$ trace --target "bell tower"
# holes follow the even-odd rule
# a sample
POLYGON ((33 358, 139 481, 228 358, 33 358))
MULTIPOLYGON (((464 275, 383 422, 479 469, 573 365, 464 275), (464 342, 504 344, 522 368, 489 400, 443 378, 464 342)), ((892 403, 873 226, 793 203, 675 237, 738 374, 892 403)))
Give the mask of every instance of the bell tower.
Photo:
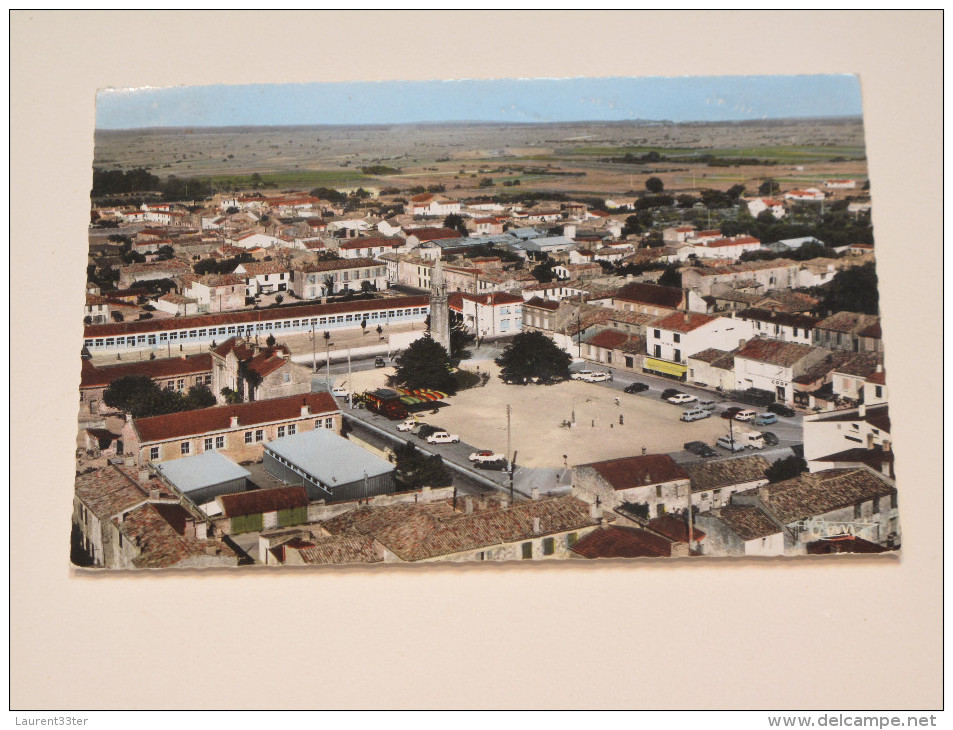
POLYGON ((430 316, 430 334, 433 340, 441 344, 450 354, 450 343, 449 310, 447 290, 441 259, 437 258, 431 273, 430 316))

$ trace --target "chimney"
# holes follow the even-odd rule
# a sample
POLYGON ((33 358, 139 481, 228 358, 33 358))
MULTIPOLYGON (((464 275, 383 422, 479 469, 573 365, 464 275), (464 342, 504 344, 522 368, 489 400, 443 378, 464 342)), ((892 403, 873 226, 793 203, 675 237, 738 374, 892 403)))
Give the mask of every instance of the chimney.
POLYGON ((300 412, 301 417, 306 417, 311 415, 309 404, 305 403, 301 407, 301 414, 300 412))
POLYGON ((473 514, 473 501, 470 496, 466 496, 464 500, 465 514, 473 514))
POLYGON ((135 466, 135 457, 131 454, 126 454, 124 461, 125 466, 130 467, 135 466))
POLYGON ((509 504, 508 500, 509 499, 505 497, 501 497, 499 501, 500 501, 500 509, 503 510, 507 509, 509 504))
POLYGON ((534 534, 539 534, 541 531, 541 521, 539 517, 533 517, 533 530, 534 534))
POLYGON ((602 529, 606 529, 609 527, 609 523, 607 518, 605 516, 601 517, 599 522, 600 524, 600 528, 602 529))
POLYGON ((159 488, 152 486, 149 491, 149 499, 153 500, 157 500, 161 498, 161 492, 159 488))
POLYGON ((642 482, 646 485, 650 484, 652 482, 651 475, 650 473, 646 473, 642 482))
POLYGON ((885 458, 881 463, 881 473, 889 478, 892 478, 891 462, 885 458))
POLYGON ((480 496, 479 508, 482 510, 486 510, 488 505, 487 497, 486 493, 482 493, 480 496))
POLYGON ((883 365, 882 363, 878 363, 876 367, 876 372, 878 373, 882 373, 883 371, 883 365))
POLYGON ((590 516, 591 520, 595 521, 599 521, 602 517, 602 511, 601 506, 593 502, 590 506, 590 516))
POLYGON ((207 523, 203 520, 199 520, 194 523, 195 538, 199 540, 204 540, 208 539, 207 528, 207 523))
POLYGON ((866 417, 866 405, 862 403, 861 403, 858 408, 858 416, 862 418, 866 417))
POLYGON ((538 500, 539 498, 539 491, 538 487, 534 487, 531 491, 531 499, 534 500, 538 500))
POLYGON ((184 353, 180 354, 180 359, 183 360, 187 360, 187 355, 183 352, 184 353))
POLYGON ((884 452, 890 452, 891 450, 891 442, 888 440, 884 440, 882 444, 882 448, 884 452))
POLYGON ((239 425, 239 419, 237 415, 232 415, 230 418, 230 428, 237 428, 239 425))
POLYGON ((758 497, 761 502, 767 505, 770 491, 767 487, 761 486, 763 487, 758 487, 758 497))

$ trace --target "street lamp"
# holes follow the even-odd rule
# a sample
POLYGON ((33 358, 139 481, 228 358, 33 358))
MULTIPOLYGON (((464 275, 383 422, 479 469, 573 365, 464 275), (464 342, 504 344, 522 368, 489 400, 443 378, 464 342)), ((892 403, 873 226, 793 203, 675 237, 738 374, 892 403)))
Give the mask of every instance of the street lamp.
POLYGON ((329 392, 330 392, 330 370, 329 347, 330 333, 327 331, 325 331, 323 336, 325 341, 326 349, 326 385, 329 392))

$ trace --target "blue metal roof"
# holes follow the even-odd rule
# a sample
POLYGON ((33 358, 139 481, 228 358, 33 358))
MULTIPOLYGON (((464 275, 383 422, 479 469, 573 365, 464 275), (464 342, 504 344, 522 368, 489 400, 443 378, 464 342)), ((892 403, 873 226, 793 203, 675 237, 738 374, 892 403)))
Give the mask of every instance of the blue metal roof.
POLYGON ((363 479, 364 475, 374 477, 394 471, 395 465, 378 457, 361 447, 327 429, 314 429, 265 443, 265 448, 325 484, 331 485, 351 483, 363 479))
POLYGON ((209 451, 197 455, 176 459, 155 464, 160 473, 176 486, 180 491, 187 494, 194 491, 235 480, 249 477, 251 473, 217 451, 209 451))

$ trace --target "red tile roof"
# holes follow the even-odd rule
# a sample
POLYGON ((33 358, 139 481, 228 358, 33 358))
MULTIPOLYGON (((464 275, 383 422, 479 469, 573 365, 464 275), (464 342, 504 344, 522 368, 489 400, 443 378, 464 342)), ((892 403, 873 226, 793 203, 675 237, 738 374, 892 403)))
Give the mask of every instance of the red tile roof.
POLYGON ((559 301, 545 300, 539 297, 534 297, 524 303, 524 306, 541 308, 553 311, 559 310, 559 301))
POLYGON ((674 312, 655 321, 651 324, 651 327, 684 333, 689 332, 715 321, 717 318, 698 312, 674 312))
POLYGON ((463 300, 472 301, 487 306, 498 306, 510 304, 523 304, 525 300, 520 296, 514 295, 504 292, 496 292, 489 294, 481 295, 477 295, 461 292, 455 292, 449 295, 448 300, 449 306, 457 310, 462 309, 463 300))
POLYGON ((427 241, 463 238, 458 231, 446 228, 425 228, 403 229, 408 237, 412 235, 422 242, 427 241))
POLYGON ((865 468, 848 468, 823 471, 810 474, 802 474, 795 478, 764 486, 757 491, 773 514, 784 524, 823 515, 833 511, 897 493, 896 489, 881 475, 865 468))
POLYGON ((853 535, 846 535, 837 537, 826 538, 816 541, 807 544, 807 553, 815 555, 826 554, 853 553, 877 553, 890 552, 889 548, 868 541, 853 535))
POLYGON ((296 508, 306 507, 309 502, 305 488, 300 486, 292 486, 261 490, 254 490, 226 495, 222 495, 218 498, 221 503, 225 516, 230 518, 296 508))
POLYGON ((618 349, 629 341, 629 335, 620 331, 611 329, 607 329, 596 334, 584 341, 588 345, 606 349, 618 349))
POLYGON ((749 541, 780 533, 782 528, 777 525, 757 507, 741 507, 731 506, 723 508, 717 516, 736 534, 744 541, 749 541))
POLYGON ((145 376, 154 379, 168 378, 207 373, 212 373, 212 357, 207 352, 182 358, 167 358, 132 362, 115 365, 95 366, 88 360, 82 360, 81 388, 89 388, 106 387, 119 378, 129 376, 145 376))
POLYGON ((683 296, 682 289, 643 283, 630 283, 617 291, 613 298, 619 300, 653 305, 671 309, 675 309, 681 304, 683 296))
POLYGON ((370 310, 387 310, 426 306, 429 302, 429 296, 414 296, 322 304, 303 304, 276 308, 184 317, 84 326, 84 338, 106 337, 117 335, 140 334, 163 331, 271 321, 279 319, 303 318, 370 310))
POLYGON ((617 526, 612 526, 605 529, 594 530, 579 540, 570 550, 575 553, 589 559, 612 558, 671 557, 671 541, 664 537, 640 529, 617 526))
POLYGON ((622 490, 680 480, 689 480, 689 475, 666 454, 650 454, 650 455, 627 457, 580 465, 576 468, 592 468, 611 486, 616 490, 622 490))
POLYGON ((736 356, 742 358, 768 363, 789 368, 817 349, 809 345, 790 342, 785 342, 764 338, 756 338, 751 340, 737 351, 736 356))
MULTIPOLYGON (((666 514, 649 520, 648 527, 652 530, 659 533, 673 542, 678 542, 687 543, 689 539, 688 532, 688 526, 685 517, 666 514)), ((706 537, 705 533, 693 525, 692 536, 692 541, 701 541, 706 537)))
POLYGON ((386 238, 378 237, 376 238, 360 238, 344 242, 339 245, 339 248, 345 250, 355 250, 370 247, 400 247, 404 245, 405 241, 399 238, 386 238))
MULTIPOLYGON (((137 545, 140 553, 132 562, 136 568, 152 568, 171 567, 189 558, 209 555, 208 550, 219 557, 238 560, 233 550, 220 540, 200 540, 181 535, 158 509, 158 505, 146 504, 128 513, 123 521, 117 523, 119 529, 127 539, 137 545)), ((169 510, 164 510, 165 514, 170 516, 177 515, 174 519, 181 520, 181 516, 169 510)))
POLYGON ((245 429, 259 425, 284 421, 301 420, 301 406, 307 404, 310 409, 310 415, 304 418, 338 412, 340 408, 329 393, 310 393, 281 398, 219 406, 133 420, 133 426, 139 435, 140 443, 145 443, 197 436, 204 434, 234 430, 230 423, 233 416, 238 417, 238 429, 245 429))
POLYGON ((731 246, 748 245, 755 244, 760 245, 760 240, 756 238, 748 236, 741 236, 743 237, 729 238, 721 238, 705 242, 702 245, 709 248, 715 248, 731 246))
POLYGON ((372 267, 385 266, 384 262, 369 258, 364 257, 357 258, 300 263, 291 267, 292 271, 310 273, 372 267))

